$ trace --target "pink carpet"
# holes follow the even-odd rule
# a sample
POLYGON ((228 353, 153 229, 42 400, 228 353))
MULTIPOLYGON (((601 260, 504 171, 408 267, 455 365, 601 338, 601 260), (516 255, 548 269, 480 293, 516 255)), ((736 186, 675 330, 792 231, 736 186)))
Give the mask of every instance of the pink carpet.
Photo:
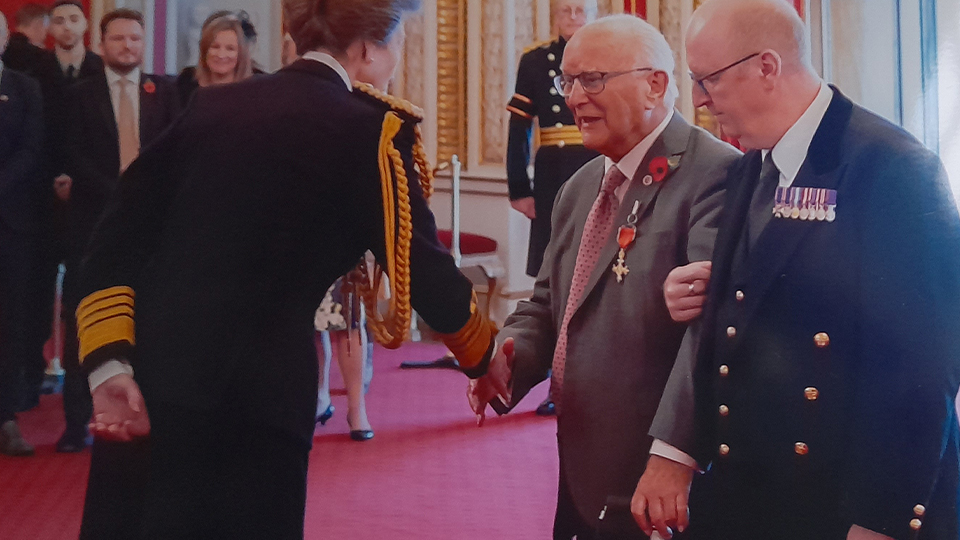
MULTIPOLYGON (((557 459, 554 420, 537 417, 531 412, 545 395, 544 384, 528 397, 518 411, 504 418, 492 418, 479 430, 465 399, 466 378, 450 370, 401 370, 397 367, 402 360, 429 360, 439 357, 445 350, 437 345, 410 344, 395 352, 377 348, 373 383, 367 398, 367 411, 377 436, 372 441, 357 443, 347 438, 346 397, 335 391, 333 400, 337 410, 331 422, 317 429, 311 459, 305 532, 308 539, 381 540, 485 540, 497 538, 549 539, 556 496, 557 459)), ((19 415, 24 435, 38 447, 36 457, 23 459, 0 457, 0 540, 73 540, 77 537, 90 453, 59 455, 53 450, 63 426, 60 396, 46 396, 37 410, 19 415)), ((332 388, 342 384, 334 366, 332 388)))

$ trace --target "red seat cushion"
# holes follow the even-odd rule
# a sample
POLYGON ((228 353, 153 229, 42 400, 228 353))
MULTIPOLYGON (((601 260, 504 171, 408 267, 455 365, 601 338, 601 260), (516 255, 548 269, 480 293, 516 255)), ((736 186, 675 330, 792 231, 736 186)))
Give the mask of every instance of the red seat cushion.
MULTIPOLYGON (((460 247, 462 255, 471 255, 496 253, 498 245, 495 239, 475 234, 460 232, 460 247)), ((448 249, 452 249, 452 230, 438 230, 438 237, 442 244, 448 249)))

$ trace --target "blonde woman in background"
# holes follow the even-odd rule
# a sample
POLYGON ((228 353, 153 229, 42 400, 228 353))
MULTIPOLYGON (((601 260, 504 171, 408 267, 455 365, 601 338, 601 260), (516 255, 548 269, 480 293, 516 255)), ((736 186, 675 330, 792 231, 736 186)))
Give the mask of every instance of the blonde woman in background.
POLYGON ((249 78, 253 75, 253 65, 250 44, 244 24, 252 31, 252 24, 231 13, 208 19, 203 28, 199 45, 200 53, 198 66, 185 68, 177 79, 177 84, 182 105, 186 105, 197 88, 233 83, 249 78))

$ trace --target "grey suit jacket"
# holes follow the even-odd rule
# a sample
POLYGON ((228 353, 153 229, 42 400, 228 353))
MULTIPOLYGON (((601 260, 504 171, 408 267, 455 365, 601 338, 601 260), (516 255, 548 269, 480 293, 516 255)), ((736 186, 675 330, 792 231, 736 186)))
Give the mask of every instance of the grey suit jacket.
MULTIPOLYGON (((692 127, 677 112, 663 133, 652 145, 626 192, 612 231, 569 326, 561 415, 558 419, 560 466, 578 510, 589 523, 595 521, 608 496, 631 496, 642 473, 652 440, 648 433, 688 328, 672 321, 664 303, 662 287, 669 270, 694 260, 709 260, 713 248, 727 170, 740 153, 701 129, 692 127), (640 204, 636 241, 625 254, 630 272, 620 284, 611 270, 618 253, 616 230, 625 223, 637 200, 640 204), (661 182, 646 186, 640 181, 648 172, 651 159, 679 157, 679 165, 661 182)), ((586 218, 598 194, 605 168, 602 156, 586 164, 561 188, 552 217, 553 231, 531 300, 522 302, 506 322, 498 341, 514 337, 516 354, 513 372, 513 405, 548 375, 566 303, 586 218)), ((684 448, 675 437, 668 437, 667 441, 684 448)), ((691 360, 682 358, 684 369, 688 371, 691 360)))

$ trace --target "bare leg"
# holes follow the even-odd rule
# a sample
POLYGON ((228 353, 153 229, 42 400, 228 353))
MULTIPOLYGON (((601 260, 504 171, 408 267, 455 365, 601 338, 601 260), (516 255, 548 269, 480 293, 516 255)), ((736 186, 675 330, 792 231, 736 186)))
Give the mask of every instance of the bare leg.
POLYGON ((363 382, 364 353, 359 328, 345 331, 339 331, 334 334, 337 345, 337 357, 347 393, 348 401, 348 421, 351 430, 372 430, 366 415, 363 382))
POLYGON ((318 401, 316 413, 316 417, 319 418, 326 413, 331 404, 329 374, 332 357, 332 349, 330 335, 329 331, 322 331, 321 336, 322 350, 318 350, 318 357, 320 376, 318 395, 318 401))

